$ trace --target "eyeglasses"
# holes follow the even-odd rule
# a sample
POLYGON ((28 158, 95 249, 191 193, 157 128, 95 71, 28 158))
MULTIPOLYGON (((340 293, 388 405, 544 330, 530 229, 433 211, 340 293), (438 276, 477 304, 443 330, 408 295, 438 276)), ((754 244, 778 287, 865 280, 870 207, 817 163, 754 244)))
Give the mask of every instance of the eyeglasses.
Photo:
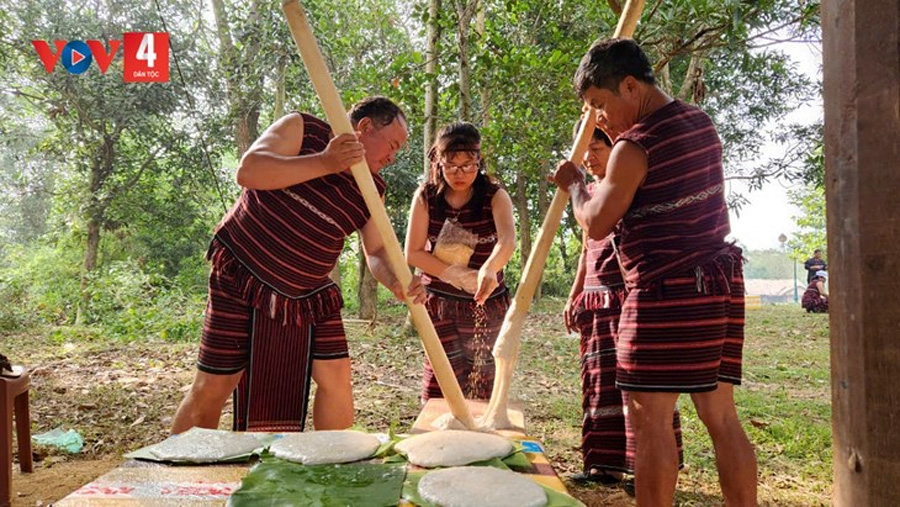
POLYGON ((442 166, 443 170, 446 175, 454 175, 460 172, 464 174, 471 174, 477 171, 479 166, 477 162, 461 165, 453 165, 445 163, 442 166))

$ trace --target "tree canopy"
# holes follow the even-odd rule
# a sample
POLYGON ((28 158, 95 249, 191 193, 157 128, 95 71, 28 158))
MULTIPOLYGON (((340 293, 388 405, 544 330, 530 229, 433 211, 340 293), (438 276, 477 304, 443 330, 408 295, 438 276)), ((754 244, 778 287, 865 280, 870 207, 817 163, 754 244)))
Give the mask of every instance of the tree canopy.
MULTIPOLYGON (((183 315, 171 315, 173 302, 186 306, 202 300, 205 266, 202 258, 213 227, 240 192, 232 177, 238 159, 257 135, 285 111, 322 113, 276 2, 253 0, 178 0, 94 2, 0 0, 0 68, 0 291, 24 310, 0 309, 0 323, 102 324, 107 315, 159 315, 158 327, 146 318, 140 332, 123 328, 122 334, 171 333, 169 321, 195 327, 197 306, 183 315), (119 40, 126 31, 168 31, 171 47, 171 77, 167 83, 123 83, 121 49, 104 75, 95 64, 82 74, 72 75, 59 65, 49 74, 39 62, 31 40, 119 40)), ((346 105, 372 93, 390 96, 402 104, 410 121, 410 145, 384 174, 389 183, 386 205, 399 236, 403 237, 411 194, 421 180, 427 115, 434 115, 437 126, 462 118, 481 126, 488 166, 514 196, 521 243, 507 277, 515 284, 523 256, 552 192, 543 177, 570 146, 572 126, 581 109, 570 82, 579 60, 592 41, 613 31, 622 1, 593 2, 521 0, 352 0, 343 3, 309 0, 303 3, 346 105), (433 62, 427 47, 429 33, 434 39, 433 62), (432 89, 433 111, 427 109, 427 90, 432 89)), ((818 2, 791 0, 649 0, 634 37, 648 50, 663 88, 674 96, 699 104, 714 118, 724 144, 727 176, 754 180, 759 186, 775 178, 816 179, 804 164, 822 138, 821 128, 801 126, 790 130, 797 158, 760 164, 765 143, 786 135, 786 129, 774 129, 792 109, 820 93, 818 85, 801 74, 774 42, 789 39, 815 42, 819 32, 818 2)), ((581 237, 569 217, 548 264, 545 293, 563 295, 572 278, 581 237)), ((352 240, 344 257, 348 301, 353 301, 356 265, 352 240)))

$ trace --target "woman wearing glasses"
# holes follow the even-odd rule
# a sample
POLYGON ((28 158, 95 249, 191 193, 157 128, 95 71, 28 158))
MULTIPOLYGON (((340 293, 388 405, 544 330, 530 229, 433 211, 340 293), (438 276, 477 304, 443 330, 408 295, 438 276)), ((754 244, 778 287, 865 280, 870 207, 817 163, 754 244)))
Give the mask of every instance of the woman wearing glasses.
MULTIPOLYGON (((406 242, 407 261, 420 270, 428 295, 426 306, 466 398, 485 399, 490 398, 495 367, 490 354, 509 304, 508 290, 503 282, 503 270, 515 248, 515 227, 510 196, 488 173, 480 149, 481 135, 471 123, 460 122, 446 126, 439 133, 429 152, 431 167, 427 180, 415 193, 411 207, 406 242)), ((422 401, 443 396, 426 358, 423 382, 422 401)))

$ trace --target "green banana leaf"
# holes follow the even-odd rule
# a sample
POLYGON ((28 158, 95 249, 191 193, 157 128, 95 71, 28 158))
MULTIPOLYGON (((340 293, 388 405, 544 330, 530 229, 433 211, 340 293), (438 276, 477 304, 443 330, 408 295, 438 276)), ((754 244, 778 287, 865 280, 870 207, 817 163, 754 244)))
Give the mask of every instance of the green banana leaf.
POLYGON ((242 481, 241 487, 229 498, 227 505, 234 507, 252 506, 305 507, 352 507, 363 505, 374 507, 397 507, 406 471, 404 466, 368 463, 360 463, 337 465, 302 465, 264 455, 263 459, 242 481))

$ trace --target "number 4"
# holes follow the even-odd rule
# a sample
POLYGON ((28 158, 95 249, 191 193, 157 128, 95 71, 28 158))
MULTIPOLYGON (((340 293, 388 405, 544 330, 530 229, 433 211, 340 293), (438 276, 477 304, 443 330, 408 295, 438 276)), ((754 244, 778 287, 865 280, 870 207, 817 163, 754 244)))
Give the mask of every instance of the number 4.
POLYGON ((157 55, 154 50, 154 33, 144 33, 136 57, 139 60, 147 61, 147 68, 154 68, 154 63, 157 58, 157 55))

